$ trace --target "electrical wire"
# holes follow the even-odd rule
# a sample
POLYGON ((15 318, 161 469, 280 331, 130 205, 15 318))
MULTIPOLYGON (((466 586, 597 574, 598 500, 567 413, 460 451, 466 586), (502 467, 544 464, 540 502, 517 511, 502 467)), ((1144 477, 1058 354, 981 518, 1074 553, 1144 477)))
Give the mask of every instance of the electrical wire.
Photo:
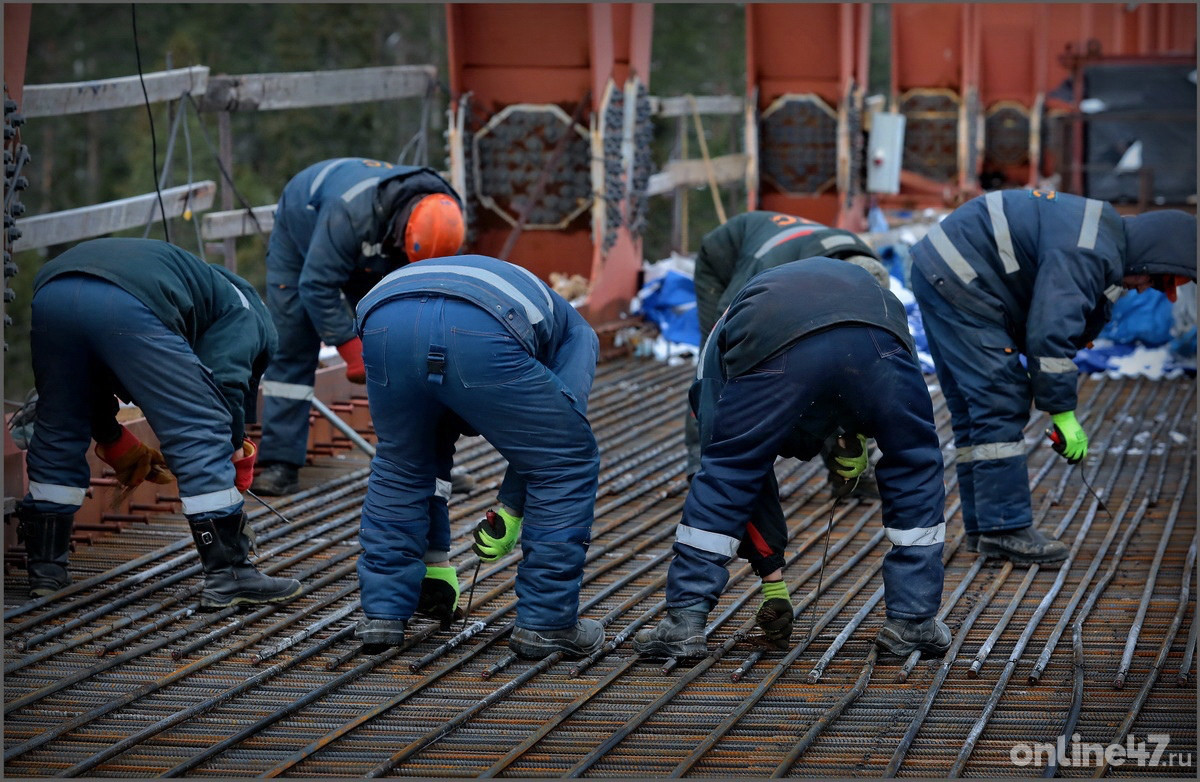
MULTIPOLYGON (((204 139, 223 178, 242 207, 246 211, 259 234, 266 236, 266 232, 262 228, 252 208, 233 182, 232 176, 225 168, 217 151, 214 146, 202 121, 199 124, 204 139)), ((186 97, 197 113, 199 119, 201 115, 200 110, 191 94, 187 93, 186 97)))
POLYGON ((152 172, 162 220, 164 233, 167 242, 171 244, 171 240, 165 207, 158 181, 157 147, 153 117, 147 90, 145 84, 136 24, 136 3, 131 3, 132 28, 134 48, 139 80, 142 90, 149 123, 152 148, 152 172))

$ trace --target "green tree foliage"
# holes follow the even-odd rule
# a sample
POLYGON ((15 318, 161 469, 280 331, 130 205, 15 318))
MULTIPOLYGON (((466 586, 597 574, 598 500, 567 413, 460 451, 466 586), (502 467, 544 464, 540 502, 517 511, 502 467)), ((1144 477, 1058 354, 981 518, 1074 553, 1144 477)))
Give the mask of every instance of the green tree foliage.
MULTIPOLYGON (((446 72, 445 10, 441 4, 139 4, 136 9, 138 40, 144 72, 198 65, 208 66, 212 75, 337 69, 410 64, 434 64, 443 80, 446 72)), ((273 203, 285 182, 302 168, 320 159, 341 156, 363 156, 395 161, 420 128, 420 98, 306 110, 239 113, 232 116, 234 182, 249 206, 273 203)), ((25 170, 31 185, 21 196, 29 214, 40 214, 152 192, 155 183, 150 126, 144 106, 68 117, 31 118, 21 130, 33 158, 25 170)), ((131 8, 128 4, 34 4, 32 15, 25 83, 32 85, 122 77, 137 74, 131 8)), ((36 269, 67 246, 18 253, 19 274, 12 282, 18 298, 6 308, 15 323, 6 329, 5 398, 20 400, 33 383, 29 352, 29 303, 36 269)), ((191 153, 189 157, 182 127, 177 136, 167 185, 206 180, 222 182, 214 151, 218 142, 216 116, 184 109, 191 153)), ((264 239, 238 239, 238 272, 261 288, 264 281, 264 239)), ((444 82, 429 111, 428 164, 441 168, 446 163, 441 133, 446 92, 444 82)), ((163 169, 175 105, 153 104, 158 173, 163 169)), ((171 240, 192 252, 201 252, 194 222, 171 220, 171 240)), ((165 238, 157 221, 148 232, 152 238, 165 238)), ((124 234, 143 236, 140 228, 124 234)))
MULTIPOLYGON (((213 75, 322 70, 405 64, 433 64, 442 83, 429 108, 428 164, 442 169, 446 164, 443 137, 447 99, 445 9, 442 4, 138 4, 136 14, 143 71, 205 65, 213 75)), ((164 163, 176 105, 152 105, 158 168, 153 163, 150 124, 144 106, 63 118, 32 118, 21 131, 34 159, 26 168, 31 187, 21 195, 29 214, 39 214, 151 192, 164 163)), ((395 161, 420 129, 420 98, 306 110, 233 113, 233 181, 249 206, 273 203, 289 177, 314 161, 337 156, 366 156, 395 161)), ((656 4, 649 91, 658 96, 745 94, 744 6, 733 4, 656 4)), ((129 76, 137 73, 130 4, 34 4, 25 84, 48 84, 129 76)), ((28 348, 29 303, 34 275, 40 265, 66 246, 18 254, 17 300, 7 307, 15 325, 6 330, 5 397, 20 400, 33 383, 28 348)), ((180 129, 171 160, 169 186, 204 180, 222 181, 214 156, 218 138, 216 117, 184 107, 187 136, 180 129)), ((672 250, 673 199, 652 198, 645 238, 646 258, 663 258, 672 250)), ((742 151, 742 117, 703 117, 706 139, 712 156, 742 151)), ((688 197, 689 250, 718 222, 710 194, 702 187, 688 197)), ((237 269, 261 289, 264 279, 265 240, 255 237, 238 240, 237 269)), ((654 160, 660 164, 679 153, 676 120, 657 120, 654 160)), ((172 241, 199 255, 197 224, 175 218, 170 225, 172 241)), ((723 187, 726 214, 737 214, 746 204, 742 187, 723 187)), ((691 119, 686 124, 689 159, 701 157, 691 119)), ((150 237, 165 238, 156 219, 149 228, 150 237)), ((125 234, 143 236, 141 227, 125 234)))

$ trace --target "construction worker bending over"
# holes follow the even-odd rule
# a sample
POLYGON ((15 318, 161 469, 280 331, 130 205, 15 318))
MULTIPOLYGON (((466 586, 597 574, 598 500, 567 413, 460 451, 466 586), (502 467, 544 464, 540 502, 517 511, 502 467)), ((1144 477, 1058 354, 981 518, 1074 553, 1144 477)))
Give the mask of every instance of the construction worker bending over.
POLYGON ((687 657, 705 654, 705 622, 729 579, 726 565, 736 554, 747 558, 763 580, 763 602, 757 618, 767 640, 786 647, 794 617, 782 571, 787 530, 772 469, 777 456, 812 459, 832 434, 859 441, 858 458, 843 460, 844 478, 853 479, 865 466, 864 437, 875 437, 882 455, 876 467, 887 536, 892 545, 883 565, 887 619, 875 642, 885 651, 902 656, 919 649, 928 654, 943 654, 951 642, 950 630, 936 618, 943 585, 944 498, 943 467, 930 398, 917 361, 903 306, 862 268, 820 256, 787 264, 757 274, 736 296, 706 342, 691 395, 696 406, 704 445, 700 468, 693 479, 678 528, 667 583, 667 615, 656 628, 637 633, 633 650, 645 655, 687 657))
POLYGON ((1181 211, 1160 211, 1123 219, 1109 203, 1053 191, 1010 190, 987 193, 959 207, 913 247, 912 289, 920 307, 936 370, 950 414, 956 442, 956 466, 968 550, 1022 564, 1060 561, 1068 555, 1068 546, 1034 529, 1023 430, 1029 419, 1030 403, 1050 414, 1065 457, 1073 464, 1087 456, 1087 436, 1075 416, 1077 371, 1073 356, 1100 332, 1124 288, 1159 288, 1173 301, 1176 282, 1196 278, 1196 220, 1181 211))
MULTIPOLYGON (((263 433, 259 463, 261 470, 252 487, 257 494, 271 496, 292 493, 299 489, 299 469, 306 461, 310 404, 321 342, 336 347, 346 364, 346 377, 353 383, 364 383, 361 340, 355 335, 352 308, 387 273, 408 262, 457 253, 465 235, 461 203, 449 184, 430 168, 395 165, 370 159, 343 158, 323 161, 305 169, 288 182, 279 198, 266 261, 267 303, 281 342, 263 381, 263 433)), ((460 490, 470 490, 471 479, 464 473, 457 477, 460 490)))
POLYGON ((248 559, 250 541, 241 492, 250 485, 256 448, 244 435, 244 422, 254 420, 258 384, 277 339, 264 304, 252 286, 226 269, 206 263, 175 246, 157 240, 108 238, 82 242, 43 266, 33 284, 31 348, 38 398, 36 423, 26 460, 30 488, 18 511, 29 564, 30 592, 40 597, 68 586, 68 550, 75 512, 80 508, 91 479, 85 451, 94 438, 97 456, 113 468, 126 493, 145 480, 166 484, 177 478, 181 500, 206 576, 199 602, 203 608, 282 601, 300 593, 298 580, 261 575, 248 559), (158 438, 162 453, 145 445, 116 421, 117 397, 138 405, 158 438))
MULTIPOLYGON (((704 236, 696 260, 694 276, 700 331, 705 338, 710 334, 719 316, 748 281, 761 272, 796 260, 821 256, 848 260, 867 269, 884 288, 888 289, 888 273, 871 248, 852 232, 827 226, 792 215, 767 211, 753 211, 736 216, 704 236)), ((833 461, 833 441, 822 450, 822 456, 827 463, 830 483, 836 493, 852 492, 855 497, 878 497, 873 472, 869 469, 851 484, 838 474, 838 467, 833 461)), ((699 437, 694 415, 690 410, 685 417, 685 440, 688 452, 687 475, 694 475, 700 464, 699 437)))
POLYGON ((362 515, 358 568, 364 617, 356 632, 366 646, 398 645, 418 603, 431 552, 448 550, 450 534, 446 504, 455 439, 462 427, 485 437, 509 462, 498 496, 499 504, 475 528, 476 554, 488 562, 510 553, 520 535, 523 554, 516 581, 517 615, 509 646, 523 658, 543 658, 556 651, 579 657, 600 648, 605 636, 599 622, 578 617, 579 589, 592 525, 599 464, 599 452, 585 412, 598 356, 598 337, 568 302, 526 269, 489 257, 467 255, 417 262, 391 273, 360 302, 358 309, 370 408, 379 440, 362 515))

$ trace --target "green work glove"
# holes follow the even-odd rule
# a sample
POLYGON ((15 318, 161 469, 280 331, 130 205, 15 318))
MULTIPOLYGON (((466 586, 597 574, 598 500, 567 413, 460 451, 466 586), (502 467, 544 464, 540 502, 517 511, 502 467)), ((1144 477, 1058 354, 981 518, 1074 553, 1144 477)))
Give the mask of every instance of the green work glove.
POLYGON ((501 507, 494 510, 489 510, 476 526, 474 532, 474 551, 483 561, 492 562, 510 553, 516 545, 521 529, 522 517, 514 516, 501 507))
POLYGON ((868 458, 866 438, 863 434, 856 435, 857 441, 851 440, 844 436, 839 437, 831 454, 834 462, 843 469, 832 469, 838 475, 848 480, 856 478, 863 473, 868 464, 868 458))
POLYGON ((754 640, 765 646, 781 649, 788 649, 793 626, 793 609, 786 581, 763 581, 761 587, 762 601, 755 617, 756 624, 762 631, 762 636, 754 640))
POLYGON ((1082 460, 1087 454, 1088 446, 1088 439, 1073 410, 1051 415, 1054 426, 1053 431, 1048 433, 1054 445, 1054 450, 1065 458, 1071 464, 1075 464, 1082 460))

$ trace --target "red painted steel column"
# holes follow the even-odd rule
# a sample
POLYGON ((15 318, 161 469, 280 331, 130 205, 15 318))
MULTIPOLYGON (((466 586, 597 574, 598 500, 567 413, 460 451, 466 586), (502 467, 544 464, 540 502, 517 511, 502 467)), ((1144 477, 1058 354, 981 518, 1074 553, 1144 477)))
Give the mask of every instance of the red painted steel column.
MULTIPOLYGON (((478 130, 507 107, 516 104, 551 104, 588 129, 610 78, 620 86, 634 72, 644 83, 648 80, 653 5, 626 3, 586 4, 558 3, 522 3, 512 4, 454 3, 446 5, 451 98, 455 105, 469 92, 472 114, 464 131, 464 146, 471 144, 478 130)), ((642 247, 623 228, 616 244, 603 258, 593 241, 589 208, 560 228, 518 229, 491 209, 480 207, 475 217, 476 239, 471 251, 498 256, 506 246, 512 246, 509 260, 530 269, 546 280, 552 272, 588 276, 593 287, 585 313, 594 322, 614 318, 625 308, 635 292, 642 247)))

